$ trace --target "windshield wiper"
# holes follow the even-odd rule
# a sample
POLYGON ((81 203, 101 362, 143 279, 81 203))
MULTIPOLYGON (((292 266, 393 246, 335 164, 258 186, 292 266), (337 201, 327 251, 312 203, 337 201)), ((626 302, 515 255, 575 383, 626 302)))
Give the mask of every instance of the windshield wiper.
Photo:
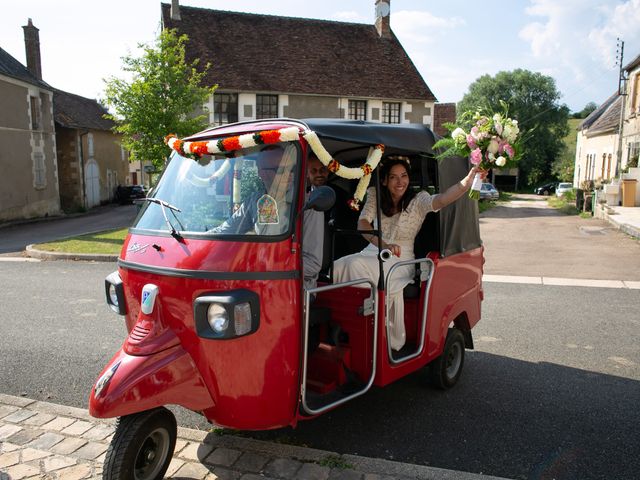
POLYGON ((169 209, 174 217, 178 222, 182 230, 184 227, 177 216, 175 212, 181 212, 181 210, 165 201, 157 198, 149 197, 145 197, 144 199, 140 199, 140 201, 148 201, 160 205, 163 215, 164 219, 166 223, 169 228, 171 236, 180 242, 184 243, 184 239, 178 230, 176 230, 174 226, 168 218, 166 213, 166 209, 169 209))

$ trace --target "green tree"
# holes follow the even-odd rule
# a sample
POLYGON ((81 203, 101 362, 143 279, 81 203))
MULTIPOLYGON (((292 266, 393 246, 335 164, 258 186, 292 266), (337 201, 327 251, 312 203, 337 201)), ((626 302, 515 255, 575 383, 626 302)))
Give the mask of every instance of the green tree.
POLYGON ((523 137, 523 155, 519 163, 520 175, 529 185, 550 177, 553 161, 563 153, 564 149, 563 137, 568 133, 567 121, 569 113, 569 108, 558 103, 560 95, 552 78, 541 74, 521 69, 499 72, 493 77, 485 74, 469 86, 469 90, 458 105, 457 109, 459 113, 481 109, 488 111, 495 111, 503 100, 508 106, 508 115, 518 120, 521 133, 523 137))
POLYGON ((123 135, 122 145, 131 152, 131 160, 152 161, 154 166, 158 169, 162 168, 169 151, 164 142, 164 137, 171 133, 182 137, 203 129, 207 126, 207 116, 195 112, 201 112, 203 103, 214 91, 216 87, 202 87, 202 80, 211 65, 207 64, 201 72, 197 70, 198 60, 188 63, 185 58, 185 46, 188 40, 186 35, 178 36, 175 30, 163 30, 153 44, 139 44, 142 53, 140 57, 126 56, 122 58, 123 64, 122 71, 130 73, 131 81, 113 77, 106 79, 105 102, 115 113, 108 116, 116 122, 115 131, 123 135))
POLYGON ((581 119, 571 118, 568 121, 568 133, 564 138, 565 149, 559 157, 557 157, 552 166, 552 173, 554 177, 561 181, 573 181, 576 151, 577 133, 578 126, 582 121, 581 119))
POLYGON ((577 119, 583 119, 590 115, 590 114, 598 108, 597 104, 594 102, 588 102, 582 110, 578 112, 574 112, 572 115, 572 118, 577 119))

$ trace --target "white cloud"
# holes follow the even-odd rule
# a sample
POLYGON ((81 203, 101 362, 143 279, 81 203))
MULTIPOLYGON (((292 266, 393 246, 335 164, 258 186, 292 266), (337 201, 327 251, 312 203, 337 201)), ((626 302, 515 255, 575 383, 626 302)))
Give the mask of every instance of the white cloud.
POLYGON ((393 12, 391 16, 391 27, 398 37, 404 39, 408 42, 415 42, 425 44, 432 43, 437 38, 441 31, 456 28, 465 25, 465 20, 459 17, 438 17, 426 11, 417 11, 403 10, 401 11, 393 12))
POLYGON ((605 65, 613 65, 616 61, 614 47, 617 38, 624 40, 627 48, 624 63, 626 63, 635 57, 640 51, 631 51, 627 49, 630 46, 640 47, 640 34, 638 30, 640 23, 640 0, 629 0, 617 6, 611 11, 607 22, 602 28, 592 29, 589 33, 588 38, 595 51, 599 60, 605 65))
POLYGON ((595 100, 606 99, 616 87, 615 60, 616 36, 625 40, 625 63, 640 53, 640 32, 637 26, 640 24, 640 0, 566 0, 562 2, 555 0, 531 0, 530 5, 525 9, 525 13, 532 17, 532 21, 524 26, 519 33, 520 38, 528 42, 536 70, 542 72, 550 72, 557 82, 559 88, 564 94, 563 101, 571 102, 588 95, 595 100))

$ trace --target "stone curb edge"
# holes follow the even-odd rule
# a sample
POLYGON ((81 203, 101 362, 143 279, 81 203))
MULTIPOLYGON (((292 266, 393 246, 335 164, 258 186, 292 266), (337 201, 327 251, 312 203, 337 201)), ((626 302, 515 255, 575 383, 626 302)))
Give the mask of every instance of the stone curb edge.
POLYGON ((602 206, 598 213, 602 215, 602 219, 610 223, 616 228, 629 235, 635 238, 640 240, 640 229, 637 228, 627 223, 623 223, 618 221, 615 215, 609 213, 606 207, 602 206))
POLYGON ((42 260, 65 260, 88 261, 111 262, 117 261, 119 255, 115 254, 82 254, 72 253, 54 252, 39 250, 34 247, 34 244, 29 244, 25 250, 26 254, 30 257, 42 260))
MULTIPOLYGON (((342 459, 354 469, 361 472, 370 474, 397 477, 410 477, 428 480, 509 480, 504 478, 404 463, 389 460, 364 457, 349 454, 341 455, 337 453, 305 447, 275 443, 233 435, 225 434, 220 436, 204 431, 178 427, 178 437, 185 440, 203 443, 214 446, 222 446, 265 455, 293 459, 304 462, 319 462, 328 457, 337 457, 342 459)), ((97 419, 90 416, 88 410, 4 394, 0 393, 0 403, 21 408, 26 408, 48 414, 71 417, 86 421, 111 425, 115 424, 115 419, 97 419)))

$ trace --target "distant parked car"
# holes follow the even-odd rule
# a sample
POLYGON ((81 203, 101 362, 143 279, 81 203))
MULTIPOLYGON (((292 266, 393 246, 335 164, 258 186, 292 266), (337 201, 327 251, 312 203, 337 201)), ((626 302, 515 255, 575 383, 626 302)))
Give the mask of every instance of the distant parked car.
POLYGON ((482 184, 480 192, 480 200, 497 200, 499 197, 499 193, 493 184, 487 182, 482 184))
POLYGON ((538 195, 541 195, 548 196, 556 192, 557 182, 551 182, 540 186, 534 189, 534 193, 538 195))
POLYGON ((556 196, 561 198, 563 194, 571 192, 573 189, 573 184, 568 182, 562 182, 560 183, 559 183, 556 189, 556 196))
POLYGON ((116 201, 121 204, 133 203, 134 200, 146 197, 146 193, 142 185, 119 185, 116 190, 116 201))

